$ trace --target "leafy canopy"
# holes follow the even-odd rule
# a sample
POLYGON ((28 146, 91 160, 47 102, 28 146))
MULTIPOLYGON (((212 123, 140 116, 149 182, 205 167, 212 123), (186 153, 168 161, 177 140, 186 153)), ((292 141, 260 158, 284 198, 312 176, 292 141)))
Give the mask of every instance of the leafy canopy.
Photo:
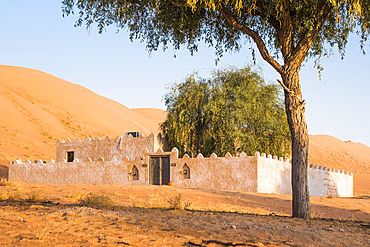
POLYGON ((161 45, 163 49, 167 49, 170 43, 178 50, 184 44, 192 53, 198 50, 198 43, 202 42, 215 47, 218 59, 226 51, 238 50, 247 42, 254 41, 264 59, 280 72, 278 64, 272 60, 284 58, 284 64, 292 63, 292 58, 298 58, 297 67, 307 57, 314 57, 318 59, 332 53, 332 47, 337 46, 343 56, 349 33, 356 32, 361 38, 360 44, 362 49, 368 38, 370 27, 370 0, 364 0, 203 0, 62 0, 63 16, 71 14, 77 6, 79 17, 75 25, 89 27, 95 22, 100 32, 104 31, 107 26, 114 25, 119 29, 127 29, 131 40, 138 39, 146 44, 149 51, 157 50, 161 45))
POLYGON ((195 73, 187 77, 181 83, 172 85, 164 98, 168 113, 166 121, 162 125, 163 132, 167 135, 170 147, 178 147, 181 156, 186 153, 193 157, 199 153, 209 157, 214 151, 217 155, 224 155, 228 152, 234 155, 244 152, 249 155, 254 155, 255 151, 275 154, 281 156, 286 156, 290 149, 290 135, 280 91, 278 86, 273 84, 266 84, 260 75, 249 67, 241 69, 232 68, 225 70, 214 71, 211 79, 201 78, 195 73))

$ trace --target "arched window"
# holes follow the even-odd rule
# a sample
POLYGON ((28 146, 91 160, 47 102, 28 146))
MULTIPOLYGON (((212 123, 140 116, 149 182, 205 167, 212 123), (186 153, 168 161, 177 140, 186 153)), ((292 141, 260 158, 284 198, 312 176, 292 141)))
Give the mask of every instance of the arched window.
POLYGON ((130 180, 139 180, 139 172, 136 166, 134 165, 131 170, 130 175, 130 180))
POLYGON ((186 163, 185 163, 182 168, 181 173, 181 178, 184 179, 190 179, 190 169, 186 163))

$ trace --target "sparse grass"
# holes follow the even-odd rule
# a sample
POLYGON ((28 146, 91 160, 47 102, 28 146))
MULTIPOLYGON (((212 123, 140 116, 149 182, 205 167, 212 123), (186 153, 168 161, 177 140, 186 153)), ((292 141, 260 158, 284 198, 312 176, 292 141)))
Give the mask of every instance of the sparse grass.
POLYGON ((81 200, 82 198, 86 197, 86 193, 85 193, 81 191, 78 190, 72 194, 67 195, 66 198, 68 198, 77 200, 81 200))
POLYGON ((90 192, 85 196, 80 199, 79 200, 79 204, 83 206, 98 207, 96 208, 107 207, 114 207, 115 205, 112 199, 107 196, 103 195, 99 195, 90 192))
POLYGON ((40 190, 31 190, 30 195, 29 193, 28 201, 35 202, 41 201, 41 195, 44 193, 40 190))
POLYGON ((132 207, 139 208, 157 208, 173 210, 189 210, 192 203, 191 201, 184 201, 182 200, 182 196, 183 195, 179 194, 177 196, 168 198, 167 199, 162 197, 163 196, 157 195, 148 197, 146 200, 143 200, 130 196, 129 199, 132 200, 132 207))
POLYGON ((180 193, 179 195, 174 197, 175 198, 170 198, 167 200, 169 205, 168 208, 169 209, 174 210, 178 210, 182 209, 181 200, 182 195, 180 193))
POLYGON ((14 190, 8 189, 0 194, 0 200, 11 200, 20 199, 21 195, 21 190, 17 188, 17 189, 14 190))
POLYGON ((0 186, 7 186, 9 183, 7 179, 5 178, 1 178, 0 181, 0 186))
POLYGON ((19 188, 22 187, 23 183, 22 181, 17 179, 10 181, 9 181, 5 178, 1 178, 0 181, 0 186, 6 186, 15 187, 19 188))

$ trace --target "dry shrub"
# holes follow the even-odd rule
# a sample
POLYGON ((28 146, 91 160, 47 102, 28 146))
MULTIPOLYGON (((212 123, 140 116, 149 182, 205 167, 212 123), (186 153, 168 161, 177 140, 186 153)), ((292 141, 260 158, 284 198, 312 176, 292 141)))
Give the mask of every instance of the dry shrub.
POLYGON ((86 197, 86 193, 78 190, 79 191, 77 191, 72 194, 67 195, 66 198, 74 199, 76 200, 80 200, 85 197, 86 197))
POLYGON ((168 201, 169 206, 168 209, 173 210, 178 210, 182 209, 182 205, 181 200, 182 195, 180 194, 178 195, 173 198, 169 198, 168 201))
POLYGON ((4 186, 17 187, 21 187, 23 185, 23 181, 19 180, 20 179, 15 179, 11 181, 9 181, 5 178, 1 178, 0 181, 0 186, 4 186))
POLYGON ((21 191, 17 189, 13 190, 9 190, 8 188, 8 190, 1 193, 0 196, 0 200, 11 200, 20 199, 21 195, 21 191))
POLYGON ((79 204, 83 206, 95 207, 99 208, 106 207, 114 207, 115 205, 112 199, 107 196, 103 195, 97 195, 94 193, 89 192, 85 197, 84 197, 79 200, 79 204))
MULTIPOLYGON (((162 197, 157 195, 148 197, 145 202, 142 200, 135 198, 135 200, 133 200, 133 207, 144 208, 157 208, 173 210, 181 210, 186 209, 184 210, 189 210, 192 203, 191 201, 184 201, 182 200, 182 196, 183 195, 179 194, 177 196, 169 198, 166 199, 162 197)), ((132 199, 131 195, 129 199, 132 199)))
POLYGON ((41 195, 44 193, 40 190, 31 190, 30 195, 29 193, 28 201, 35 202, 42 201, 41 199, 41 195))
POLYGON ((7 186, 9 183, 7 179, 5 178, 1 178, 0 181, 0 186, 7 186))

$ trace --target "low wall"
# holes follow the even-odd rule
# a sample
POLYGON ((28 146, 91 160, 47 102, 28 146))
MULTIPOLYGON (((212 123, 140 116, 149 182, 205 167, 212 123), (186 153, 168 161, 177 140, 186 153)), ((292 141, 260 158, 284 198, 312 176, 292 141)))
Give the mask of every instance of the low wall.
POLYGON ((229 153, 224 157, 219 157, 215 154, 212 154, 209 158, 205 158, 201 153, 195 158, 190 158, 187 154, 182 158, 178 158, 178 154, 177 149, 173 149, 171 157, 171 180, 175 182, 179 187, 212 189, 217 190, 237 190, 253 192, 257 192, 257 177, 256 156, 246 156, 243 152, 237 157, 232 157, 229 153), (190 178, 184 178, 183 169, 186 164, 190 170, 190 178))
MULTIPOLYGON (((56 163, 52 160, 45 164, 40 160, 36 163, 31 163, 28 159, 24 164, 17 161, 11 163, 9 167, 9 180, 20 179, 29 183, 72 184, 112 184, 116 183, 126 185, 149 185, 150 156, 170 156, 170 177, 179 187, 190 188, 198 188, 218 190, 237 190, 249 192, 291 194, 291 164, 286 160, 268 155, 257 153, 253 156, 246 156, 243 152, 237 157, 233 157, 228 153, 223 158, 213 154, 207 159, 200 154, 195 158, 191 158, 187 155, 181 158, 178 157, 178 151, 175 147, 171 152, 164 152, 161 148, 154 153, 146 149, 142 150, 143 155, 132 160, 126 157, 119 161, 115 156, 107 162, 102 158, 97 161, 81 162, 77 159, 73 162, 62 162, 56 163), (133 171, 134 166, 138 169, 138 180, 134 180, 133 171), (187 175, 183 172, 187 169, 187 175)), ((326 168, 311 165, 308 169, 308 183, 310 195, 317 196, 353 197, 353 177, 352 173, 326 168)))
POLYGON ((68 184, 103 184, 107 185, 116 183, 126 185, 147 185, 148 170, 142 167, 142 160, 138 158, 130 162, 128 159, 118 161, 116 160, 100 162, 64 162, 56 163, 52 160, 48 163, 44 163, 40 160, 36 163, 32 163, 28 160, 24 163, 15 162, 9 165, 9 182, 15 179, 19 179, 28 183, 68 184), (139 172, 138 180, 133 180, 131 174, 133 166, 136 166, 139 172))
POLYGON ((101 140, 99 136, 92 140, 88 137, 82 142, 78 137, 73 143, 70 139, 64 140, 58 140, 56 146, 56 163, 62 162, 66 157, 67 151, 74 151, 74 158, 84 162, 89 158, 93 161, 98 161, 101 157, 105 160, 112 160, 114 157, 118 160, 123 160, 126 156, 131 160, 137 157, 143 157, 144 155, 143 150, 147 149, 148 151, 153 152, 161 148, 165 145, 164 139, 159 133, 156 137, 152 132, 149 136, 144 136, 141 132, 140 136, 135 138, 130 135, 126 138, 119 135, 114 139, 112 139, 108 136, 101 140))
POLYGON ((353 174, 346 171, 318 166, 313 166, 312 163, 308 169, 308 183, 309 187, 310 195, 318 196, 347 197, 353 197, 353 174))
POLYGON ((257 160, 258 180, 258 188, 257 192, 264 193, 288 194, 292 194, 291 184, 291 165, 287 159, 279 158, 278 160, 277 156, 272 157, 271 155, 267 155, 263 153, 262 152, 261 157, 258 151, 255 155, 257 160))

